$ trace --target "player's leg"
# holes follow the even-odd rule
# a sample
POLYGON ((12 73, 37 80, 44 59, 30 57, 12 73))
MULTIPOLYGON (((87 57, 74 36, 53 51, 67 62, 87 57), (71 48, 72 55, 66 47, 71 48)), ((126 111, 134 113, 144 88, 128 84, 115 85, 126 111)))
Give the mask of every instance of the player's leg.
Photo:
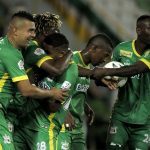
POLYGON ((150 135, 149 126, 147 125, 132 125, 132 132, 129 142, 129 150, 148 150, 149 144, 149 139, 150 135))
POLYGON ((127 128, 126 129, 125 124, 120 121, 116 120, 112 120, 109 127, 108 132, 107 138, 107 142, 106 147, 107 145, 107 150, 123 150, 124 147, 128 139, 127 128))

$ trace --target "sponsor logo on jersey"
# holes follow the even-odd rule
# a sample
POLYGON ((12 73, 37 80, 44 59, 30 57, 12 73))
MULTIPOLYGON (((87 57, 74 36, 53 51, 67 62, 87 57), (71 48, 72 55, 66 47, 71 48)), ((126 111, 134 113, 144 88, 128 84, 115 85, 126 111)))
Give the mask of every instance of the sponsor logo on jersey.
POLYGON ((68 81, 64 81, 61 87, 61 89, 66 89, 66 90, 70 89, 71 85, 72 84, 68 81))
POLYGON ((89 86, 90 85, 86 84, 81 85, 83 84, 77 84, 76 89, 76 91, 84 92, 88 92, 87 91, 89 87, 89 86))
POLYGON ((37 48, 34 52, 34 54, 39 56, 45 54, 45 51, 43 49, 39 48, 37 48))
POLYGON ((120 56, 123 56, 131 58, 133 53, 128 51, 122 50, 120 50, 120 56))
POLYGON ((21 59, 18 63, 19 69, 22 70, 24 69, 24 63, 21 59))
POLYGON ((61 142, 61 150, 69 150, 69 144, 66 140, 65 142, 61 142))

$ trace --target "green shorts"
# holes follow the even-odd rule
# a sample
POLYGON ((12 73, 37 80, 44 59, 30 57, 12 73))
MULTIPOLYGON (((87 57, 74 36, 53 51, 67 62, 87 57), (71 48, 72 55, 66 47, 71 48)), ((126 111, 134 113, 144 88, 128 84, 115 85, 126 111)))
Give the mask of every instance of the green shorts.
POLYGON ((20 149, 26 150, 30 149, 35 150, 57 150, 56 143, 58 132, 54 130, 56 129, 44 127, 42 129, 41 127, 38 131, 33 129, 23 128, 17 129, 14 133, 14 141, 15 149, 18 150, 22 150, 20 149))
POLYGON ((2 110, 0 110, 0 149, 5 150, 14 150, 13 139, 12 137, 13 127, 12 125, 5 116, 2 110))
POLYGON ((141 150, 148 150, 149 142, 149 124, 141 125, 131 124, 127 123, 117 120, 112 120, 110 124, 110 126, 108 130, 107 143, 107 149, 110 150, 114 149, 114 147, 118 147, 118 149, 123 149, 124 146, 128 145, 128 148, 132 150, 138 149, 141 150))
POLYGON ((58 150, 85 150, 86 148, 85 139, 86 141, 84 133, 80 132, 76 133, 71 131, 63 131, 65 132, 60 132, 58 136, 57 142, 58 150))

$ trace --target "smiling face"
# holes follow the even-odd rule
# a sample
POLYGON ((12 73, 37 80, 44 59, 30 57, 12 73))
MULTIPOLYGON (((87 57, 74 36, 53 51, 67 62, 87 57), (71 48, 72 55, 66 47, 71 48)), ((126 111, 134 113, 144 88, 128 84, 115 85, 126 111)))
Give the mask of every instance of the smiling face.
POLYGON ((15 37, 16 45, 18 45, 18 47, 24 47, 28 46, 29 42, 35 37, 35 26, 34 22, 24 19, 18 22, 18 24, 14 27, 14 31, 15 37))

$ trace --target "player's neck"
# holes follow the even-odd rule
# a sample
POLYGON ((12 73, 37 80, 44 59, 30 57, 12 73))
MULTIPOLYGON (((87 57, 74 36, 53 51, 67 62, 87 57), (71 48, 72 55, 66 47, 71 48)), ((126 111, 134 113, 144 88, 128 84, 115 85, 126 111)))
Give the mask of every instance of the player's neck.
POLYGON ((147 44, 146 44, 142 42, 138 39, 135 41, 135 48, 137 52, 141 55, 147 50, 147 44))

